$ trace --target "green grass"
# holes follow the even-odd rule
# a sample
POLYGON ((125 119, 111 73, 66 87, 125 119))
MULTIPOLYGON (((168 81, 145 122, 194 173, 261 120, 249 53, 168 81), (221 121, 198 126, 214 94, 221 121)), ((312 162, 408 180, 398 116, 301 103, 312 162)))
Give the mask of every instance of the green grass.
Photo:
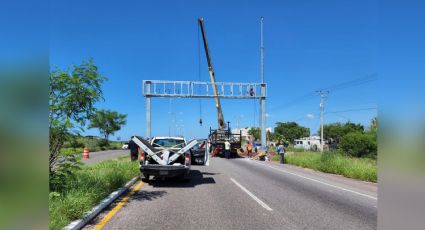
POLYGON ((86 137, 80 136, 72 136, 68 138, 68 139, 64 144, 60 152, 66 155, 78 153, 82 153, 83 148, 88 145, 90 152, 96 152, 100 151, 107 150, 121 149, 122 145, 127 141, 109 141, 109 145, 104 144, 105 140, 101 139, 91 139, 86 137))
POLYGON ((71 148, 61 148, 60 153, 63 155, 81 154, 83 153, 84 149, 82 148, 75 148, 69 147, 71 148))
MULTIPOLYGON (((90 146, 89 149, 90 152, 95 152, 107 150, 112 150, 121 149, 122 145, 122 143, 120 142, 110 142, 110 145, 108 146, 101 146, 103 147, 95 146, 90 146)), ((83 147, 79 147, 75 148, 71 147, 63 147, 65 148, 61 148, 60 153, 64 155, 78 154, 82 154, 84 149, 83 147)))
MULTIPOLYGON (((346 177, 372 182, 377 182, 377 161, 373 159, 367 158, 355 158, 346 156, 336 151, 329 151, 322 154, 315 152, 301 152, 289 153, 285 154, 285 159, 286 163, 307 168, 313 169, 317 171, 342 175, 346 177)), ((277 156, 272 157, 272 160, 279 161, 279 156, 275 155, 277 156)))
POLYGON ((60 193, 56 192, 51 192, 49 195, 49 210, 50 218, 49 229, 61 229, 74 220, 82 218, 85 212, 89 211, 103 199, 111 193, 124 185, 131 179, 139 174, 138 162, 130 162, 127 157, 116 160, 109 160, 90 166, 84 166, 76 172, 75 178, 65 182, 68 183, 68 189, 64 192, 60 193))

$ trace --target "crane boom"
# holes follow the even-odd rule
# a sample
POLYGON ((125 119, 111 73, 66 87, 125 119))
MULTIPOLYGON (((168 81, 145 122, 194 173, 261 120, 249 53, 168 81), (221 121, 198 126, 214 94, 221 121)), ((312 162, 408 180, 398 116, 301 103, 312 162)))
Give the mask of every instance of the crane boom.
POLYGON ((198 20, 199 24, 202 34, 203 41, 208 67, 210 78, 212 84, 213 92, 214 90, 215 101, 218 117, 218 128, 219 130, 223 130, 227 127, 224 121, 223 113, 221 107, 220 100, 218 96, 218 91, 215 79, 215 77, 210 54, 206 37, 203 18, 201 16, 198 20))

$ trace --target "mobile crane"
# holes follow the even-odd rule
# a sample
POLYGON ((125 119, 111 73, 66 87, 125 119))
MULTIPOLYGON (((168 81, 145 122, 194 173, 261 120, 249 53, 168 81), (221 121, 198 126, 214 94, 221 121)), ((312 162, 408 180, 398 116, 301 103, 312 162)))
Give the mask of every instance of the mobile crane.
POLYGON ((215 105, 217 110, 218 120, 218 128, 213 130, 210 126, 210 132, 208 137, 210 144, 210 152, 212 152, 213 156, 218 155, 223 155, 224 151, 224 143, 227 138, 231 144, 231 156, 234 157, 238 156, 237 150, 241 148, 241 140, 242 138, 241 131, 237 134, 232 134, 229 124, 226 125, 223 114, 220 102, 219 94, 216 83, 215 78, 214 70, 212 65, 210 53, 206 36, 204 21, 201 16, 198 20, 201 31, 205 53, 207 61, 210 78, 215 98, 215 105))

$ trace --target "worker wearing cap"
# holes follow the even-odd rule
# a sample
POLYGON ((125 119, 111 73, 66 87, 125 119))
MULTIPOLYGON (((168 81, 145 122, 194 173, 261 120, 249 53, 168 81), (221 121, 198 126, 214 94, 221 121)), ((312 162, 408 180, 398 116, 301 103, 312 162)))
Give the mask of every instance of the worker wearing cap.
POLYGON ((284 164, 284 158, 285 152, 285 148, 283 144, 279 142, 278 144, 277 151, 280 157, 280 163, 283 164, 284 164))
POLYGON ((226 138, 225 144, 224 142, 225 148, 225 155, 226 159, 229 159, 230 157, 230 149, 231 145, 230 143, 226 138))

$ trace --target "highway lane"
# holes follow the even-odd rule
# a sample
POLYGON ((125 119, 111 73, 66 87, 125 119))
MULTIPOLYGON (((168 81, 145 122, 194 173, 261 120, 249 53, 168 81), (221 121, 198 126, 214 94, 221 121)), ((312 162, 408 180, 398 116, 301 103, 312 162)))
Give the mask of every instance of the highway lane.
MULTIPOLYGON (((254 229, 376 229, 377 221, 377 188, 376 184, 357 181, 334 175, 315 172, 288 165, 281 165, 269 162, 261 162, 244 159, 229 159, 213 158, 208 166, 192 166, 191 182, 183 183, 172 180, 158 181, 154 180, 143 185, 103 227, 103 229, 254 229)), ((93 229, 109 211, 105 211, 85 229, 93 229)))
POLYGON ((129 150, 105 150, 107 151, 91 152, 89 154, 90 158, 88 159, 81 159, 81 162, 88 165, 96 163, 102 161, 106 160, 111 159, 117 158, 121 156, 128 156, 130 159, 130 154, 129 150))

